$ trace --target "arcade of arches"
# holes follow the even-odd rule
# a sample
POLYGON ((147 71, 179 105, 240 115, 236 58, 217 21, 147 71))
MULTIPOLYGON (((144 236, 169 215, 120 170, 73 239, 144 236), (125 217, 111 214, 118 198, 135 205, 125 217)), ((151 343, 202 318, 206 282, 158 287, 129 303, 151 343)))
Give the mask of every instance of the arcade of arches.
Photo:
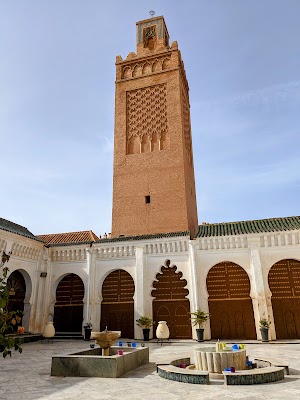
MULTIPOLYGON (((256 339, 252 301, 250 297, 250 282, 247 274, 242 267, 232 262, 226 261, 216 265, 209 270, 206 281, 209 296, 208 301, 212 339, 256 339)), ((153 320, 157 322, 161 320, 167 321, 170 331, 170 337, 180 339, 191 338, 190 307, 188 296, 187 281, 182 278, 182 271, 177 272, 177 267, 167 260, 153 282, 152 298, 153 320)), ((300 337, 300 261, 292 259, 285 259, 278 262, 271 267, 268 276, 269 287, 272 294, 271 298, 277 339, 294 339, 300 337)), ((101 317, 100 329, 121 330, 123 337, 134 338, 134 299, 135 287, 134 282, 130 274, 124 270, 117 270, 110 273, 103 282, 102 290, 101 317)), ((80 277, 75 274, 69 274, 59 281, 56 291, 56 302, 54 308, 54 324, 57 332, 82 333, 84 285, 80 277)), ((23 311, 26 292, 26 285, 25 280, 21 272, 17 270, 8 277, 9 300, 8 307, 10 311, 15 310, 23 311)))

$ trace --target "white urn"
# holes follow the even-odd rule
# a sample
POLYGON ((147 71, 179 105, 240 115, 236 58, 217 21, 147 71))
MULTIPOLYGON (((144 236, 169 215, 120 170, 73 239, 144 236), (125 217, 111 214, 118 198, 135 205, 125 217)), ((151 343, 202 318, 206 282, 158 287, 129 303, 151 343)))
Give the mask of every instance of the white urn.
POLYGON ((168 326, 166 321, 159 321, 158 324, 156 331, 156 335, 157 339, 168 339, 170 334, 168 326))
POLYGON ((42 334, 44 338, 48 338, 49 339, 54 337, 55 335, 55 329, 53 323, 53 321, 49 321, 48 323, 47 321, 42 334))

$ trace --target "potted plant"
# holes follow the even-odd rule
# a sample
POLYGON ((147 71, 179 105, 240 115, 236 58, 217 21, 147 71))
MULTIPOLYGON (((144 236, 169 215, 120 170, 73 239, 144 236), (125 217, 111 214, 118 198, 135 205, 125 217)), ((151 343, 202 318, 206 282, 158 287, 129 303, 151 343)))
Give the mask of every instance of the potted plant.
POLYGON ((89 341, 91 336, 92 329, 92 325, 90 322, 83 326, 84 330, 84 340, 89 341))
POLYGON ((194 312, 190 313, 193 326, 198 326, 197 330, 196 328, 197 337, 197 341, 199 342, 203 342, 204 340, 204 329, 202 328, 201 327, 203 323, 209 319, 210 315, 210 314, 198 309, 194 312))
POLYGON ((264 316, 260 319, 259 324, 260 329, 262 338, 262 342, 268 342, 269 340, 268 335, 269 337, 269 328, 271 324, 270 316, 268 314, 268 318, 264 318, 266 317, 264 316))
POLYGON ((152 319, 148 317, 144 316, 141 316, 137 321, 136 319, 137 326, 141 327, 143 331, 144 339, 144 341, 149 341, 150 326, 151 327, 152 327, 154 323, 152 319))

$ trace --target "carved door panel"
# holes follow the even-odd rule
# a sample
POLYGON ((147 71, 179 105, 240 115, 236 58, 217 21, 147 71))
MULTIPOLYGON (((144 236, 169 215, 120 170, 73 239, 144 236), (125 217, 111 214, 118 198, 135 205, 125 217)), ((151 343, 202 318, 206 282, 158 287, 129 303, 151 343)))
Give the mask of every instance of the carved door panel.
POLYGON ((252 305, 252 301, 250 300, 245 300, 209 301, 209 308, 211 315, 210 319, 212 339, 256 339, 254 317, 252 305))
POLYGON ((295 298, 293 299, 272 299, 272 303, 274 320, 276 332, 276 339, 300 339, 300 299, 295 298))
POLYGON ((185 339, 191 338, 191 327, 189 309, 190 311, 189 300, 185 300, 173 301, 153 301, 153 318, 156 323, 154 327, 154 337, 156 337, 156 326, 159 321, 166 321, 170 332, 170 338, 185 339))
POLYGON ((54 325, 56 332, 67 333, 82 333, 83 309, 83 305, 72 306, 62 305, 55 305, 54 314, 54 325))
POLYGON ((134 338, 134 303, 110 304, 101 304, 101 317, 100 330, 102 331, 106 329, 111 330, 121 331, 122 338, 134 338))

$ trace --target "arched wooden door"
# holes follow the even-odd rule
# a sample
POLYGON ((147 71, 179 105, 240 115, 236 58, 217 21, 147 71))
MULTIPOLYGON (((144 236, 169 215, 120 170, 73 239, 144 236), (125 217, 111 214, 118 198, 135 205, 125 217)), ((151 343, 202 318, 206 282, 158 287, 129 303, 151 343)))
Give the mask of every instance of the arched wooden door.
POLYGON ((292 259, 285 259, 273 265, 269 272, 268 279, 270 289, 272 293, 272 301, 273 313, 277 339, 300 339, 300 262, 292 259))
POLYGON ((153 303, 153 318, 156 323, 160 321, 166 321, 170 331, 170 338, 184 339, 192 337, 190 315, 190 306, 189 299, 186 298, 189 292, 186 288, 187 283, 186 279, 182 279, 182 272, 176 272, 177 268, 175 265, 170 266, 170 260, 166 260, 165 265, 161 267, 161 272, 156 275, 157 280, 153 282, 154 289, 151 294, 154 298, 153 303))
POLYGON ((108 275, 104 281, 102 288, 102 294, 103 300, 101 304, 101 317, 100 330, 103 331, 107 326, 107 329, 121 331, 121 336, 124 338, 134 338, 134 302, 133 298, 135 290, 134 282, 130 274, 123 270, 116 270, 108 275))
MULTIPOLYGON (((8 278, 7 283, 7 287, 9 291, 9 297, 7 307, 9 312, 12 311, 20 311, 20 318, 22 313, 24 310, 24 302, 26 291, 26 285, 25 280, 21 272, 16 269, 8 278)), ((22 320, 14 326, 14 330, 17 330, 17 327, 22 325, 22 320)))
POLYGON ((69 274, 62 279, 59 283, 56 292, 56 302, 54 308, 54 324, 56 332, 67 333, 82 333, 83 309, 84 285, 80 277, 75 274, 69 274))
POLYGON ((209 272, 207 278, 207 288, 209 295, 209 311, 211 314, 210 320, 211 328, 211 335, 213 339, 256 339, 255 325, 252 302, 250 295, 250 282, 247 273, 239 266, 231 262, 221 262, 213 267, 209 272))

